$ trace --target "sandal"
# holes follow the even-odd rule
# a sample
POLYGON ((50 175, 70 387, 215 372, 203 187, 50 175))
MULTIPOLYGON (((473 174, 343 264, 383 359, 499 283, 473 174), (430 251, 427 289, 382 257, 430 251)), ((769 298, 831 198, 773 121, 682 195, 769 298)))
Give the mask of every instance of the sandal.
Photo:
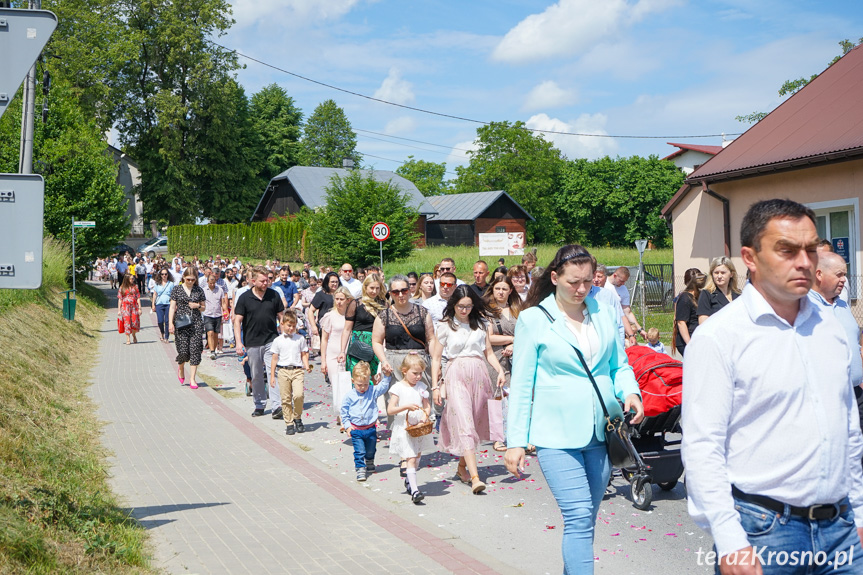
POLYGON ((472 489, 473 494, 478 494, 484 491, 487 487, 485 483, 480 480, 478 475, 475 475, 470 478, 472 489), (473 482, 475 479, 477 482, 475 485, 473 482))
POLYGON ((499 441, 495 441, 493 445, 493 450, 497 452, 503 452, 507 451, 507 447, 505 443, 499 441))
POLYGON ((472 480, 466 467, 458 467, 455 479, 466 485, 472 485, 472 480), (463 471, 465 475, 468 475, 468 479, 464 479, 461 473, 463 471))

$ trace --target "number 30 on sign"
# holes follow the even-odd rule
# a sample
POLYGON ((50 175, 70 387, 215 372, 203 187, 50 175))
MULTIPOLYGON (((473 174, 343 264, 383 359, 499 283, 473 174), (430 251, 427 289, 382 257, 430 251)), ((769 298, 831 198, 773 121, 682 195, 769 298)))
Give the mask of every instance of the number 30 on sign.
POLYGON ((390 234, 390 230, 387 224, 382 222, 377 222, 372 228, 372 235, 374 239, 380 242, 384 241, 388 238, 390 234))

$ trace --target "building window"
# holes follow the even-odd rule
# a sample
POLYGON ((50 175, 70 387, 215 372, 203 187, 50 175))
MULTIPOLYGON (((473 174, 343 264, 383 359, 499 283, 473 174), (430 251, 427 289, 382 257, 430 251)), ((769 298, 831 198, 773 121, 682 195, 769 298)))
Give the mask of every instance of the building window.
POLYGON ((496 226, 495 229, 495 233, 506 233, 506 227, 504 226, 496 226))
POLYGON ((815 211, 817 232, 820 238, 830 240, 834 247, 834 251, 845 258, 847 264, 848 288, 851 299, 858 299, 862 288, 858 265, 858 237, 859 224, 857 220, 859 211, 858 200, 854 199, 814 203, 808 205, 815 211))

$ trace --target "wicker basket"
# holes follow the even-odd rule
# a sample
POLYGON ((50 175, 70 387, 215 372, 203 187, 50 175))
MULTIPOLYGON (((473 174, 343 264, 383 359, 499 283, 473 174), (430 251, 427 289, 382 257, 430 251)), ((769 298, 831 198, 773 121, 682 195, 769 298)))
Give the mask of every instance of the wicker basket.
POLYGON ((432 420, 427 420, 423 422, 418 424, 405 426, 406 432, 412 437, 420 437, 431 433, 433 426, 432 420))

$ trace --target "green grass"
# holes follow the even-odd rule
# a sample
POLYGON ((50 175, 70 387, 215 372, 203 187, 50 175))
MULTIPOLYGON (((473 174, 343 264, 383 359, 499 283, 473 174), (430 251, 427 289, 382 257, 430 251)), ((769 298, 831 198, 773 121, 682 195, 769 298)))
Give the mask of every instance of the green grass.
POLYGON ((86 391, 105 310, 89 286, 81 285, 77 300, 76 321, 70 322, 61 318, 61 303, 70 256, 65 245, 47 238, 44 247, 43 286, 38 290, 0 290, 0 345, 4 358, 0 365, 0 547, 0 573, 149 573, 145 530, 119 507, 108 483, 107 451, 100 445, 100 425, 86 391))
MULTIPOLYGON (((480 259, 478 246, 435 246, 417 250, 408 258, 391 262, 384 261, 384 271, 388 277, 396 273, 406 273, 410 271, 429 272, 445 257, 454 258, 456 265, 456 276, 465 281, 473 282, 472 269, 475 262, 480 259)), ((597 259, 599 263, 609 266, 625 265, 630 266, 638 265, 638 251, 634 248, 589 247, 588 249, 597 259)), ((672 249, 646 250, 644 259, 645 263, 673 263, 672 249)), ((560 246, 543 244, 537 246, 538 266, 545 266, 551 261, 560 246)), ((503 256, 507 267, 521 263, 521 256, 503 256)), ((500 256, 484 256, 483 258, 493 270, 500 256)))

